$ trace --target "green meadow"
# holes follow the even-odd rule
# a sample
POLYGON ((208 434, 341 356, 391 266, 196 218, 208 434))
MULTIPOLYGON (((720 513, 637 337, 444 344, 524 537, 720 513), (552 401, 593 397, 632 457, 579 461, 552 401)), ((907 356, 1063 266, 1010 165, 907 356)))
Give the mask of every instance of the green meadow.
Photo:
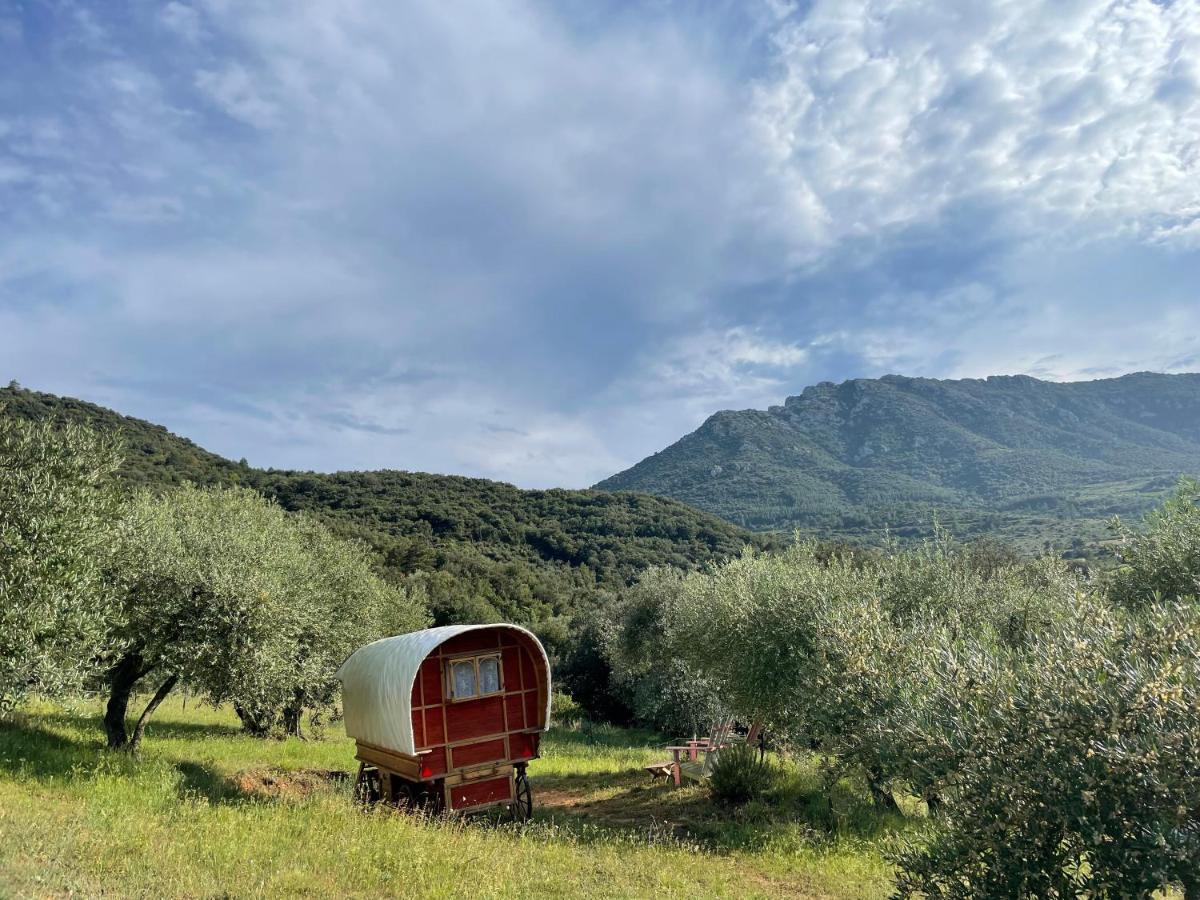
POLYGON ((892 883, 886 849, 920 829, 920 817, 875 812, 865 791, 850 782, 837 785, 830 804, 811 763, 784 760, 785 776, 768 799, 732 809, 713 802, 703 787, 654 783, 640 767, 663 756, 660 735, 597 725, 548 732, 543 757, 531 766, 535 803, 534 821, 520 826, 501 816, 435 820, 386 808, 363 809, 353 800, 354 746, 336 723, 310 739, 265 740, 244 734, 234 713, 174 698, 162 706, 137 757, 104 750, 97 701, 67 706, 31 703, 0 728, 0 895, 20 897, 97 896, 119 897, 392 896, 729 896, 865 898, 888 896, 892 883))

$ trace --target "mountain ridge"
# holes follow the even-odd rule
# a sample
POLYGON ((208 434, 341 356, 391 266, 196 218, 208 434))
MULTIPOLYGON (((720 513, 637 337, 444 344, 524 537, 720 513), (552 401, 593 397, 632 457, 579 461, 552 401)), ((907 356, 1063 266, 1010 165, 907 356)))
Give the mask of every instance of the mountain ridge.
POLYGON ((816 384, 766 410, 720 411, 670 446, 595 485, 598 489, 643 491, 672 497, 758 531, 797 528, 830 537, 866 539, 887 530, 901 535, 929 533, 935 517, 950 523, 961 536, 998 535, 1030 547, 1042 544, 1049 526, 1071 522, 1095 538, 1108 516, 1136 514, 1151 505, 1180 475, 1200 473, 1200 374, 1139 373, 1084 382, 1049 382, 1024 375, 948 380, 897 375, 816 384))

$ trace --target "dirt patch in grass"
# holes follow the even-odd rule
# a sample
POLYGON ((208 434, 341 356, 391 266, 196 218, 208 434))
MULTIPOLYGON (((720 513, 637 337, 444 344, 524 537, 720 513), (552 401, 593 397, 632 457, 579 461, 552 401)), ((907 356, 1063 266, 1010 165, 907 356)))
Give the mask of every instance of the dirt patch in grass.
POLYGON ((677 788, 668 782, 654 781, 646 773, 639 770, 597 778, 578 779, 549 776, 542 779, 534 778, 534 799, 535 807, 612 827, 639 830, 649 828, 657 831, 665 828, 682 837, 688 833, 691 824, 720 813, 715 811, 705 791, 692 786, 677 788))
POLYGON ((264 767, 242 771, 232 777, 231 781, 238 791, 245 796, 267 799, 302 799, 317 791, 328 790, 334 785, 345 782, 349 777, 347 772, 336 770, 310 769, 288 770, 264 767))

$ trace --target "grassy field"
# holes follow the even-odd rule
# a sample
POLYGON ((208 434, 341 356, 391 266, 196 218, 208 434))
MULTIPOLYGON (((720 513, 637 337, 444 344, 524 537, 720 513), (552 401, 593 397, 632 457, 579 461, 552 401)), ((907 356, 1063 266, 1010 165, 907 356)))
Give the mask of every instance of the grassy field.
POLYGON ((662 756, 660 739, 650 734, 603 727, 550 731, 542 758, 531 766, 536 816, 525 826, 484 819, 430 820, 385 809, 365 811, 352 802, 353 745, 336 725, 320 740, 263 741, 242 734, 232 713, 174 700, 159 710, 139 759, 103 752, 98 705, 31 706, 0 728, 0 896, 144 896, 233 897, 290 894, 321 896, 766 896, 871 898, 888 896, 891 881, 883 850, 917 825, 896 816, 880 816, 851 783, 837 786, 830 811, 813 769, 795 762, 772 800, 732 810, 714 805, 702 788, 652 784, 639 766, 662 756))

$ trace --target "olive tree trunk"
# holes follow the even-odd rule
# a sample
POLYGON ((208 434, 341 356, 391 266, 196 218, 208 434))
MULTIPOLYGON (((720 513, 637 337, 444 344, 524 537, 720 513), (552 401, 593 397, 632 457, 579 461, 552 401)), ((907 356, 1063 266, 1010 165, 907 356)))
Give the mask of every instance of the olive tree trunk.
POLYGON ((109 697, 104 718, 107 745, 109 749, 125 749, 129 743, 129 736, 126 723, 129 700, 134 686, 149 670, 138 652, 132 651, 123 656, 112 668, 109 673, 109 697))
POLYGON ((154 669, 154 665, 146 665, 139 651, 129 651, 109 671, 109 695, 104 718, 107 745, 109 749, 133 752, 138 749, 149 718, 178 682, 178 674, 172 674, 162 683, 139 717, 131 735, 127 723, 129 702, 134 689, 139 681, 154 669))
POLYGON ((172 674, 160 686, 151 700, 143 711, 136 724, 128 746, 130 752, 136 751, 140 744, 148 719, 174 687, 178 681, 178 674, 172 674))

